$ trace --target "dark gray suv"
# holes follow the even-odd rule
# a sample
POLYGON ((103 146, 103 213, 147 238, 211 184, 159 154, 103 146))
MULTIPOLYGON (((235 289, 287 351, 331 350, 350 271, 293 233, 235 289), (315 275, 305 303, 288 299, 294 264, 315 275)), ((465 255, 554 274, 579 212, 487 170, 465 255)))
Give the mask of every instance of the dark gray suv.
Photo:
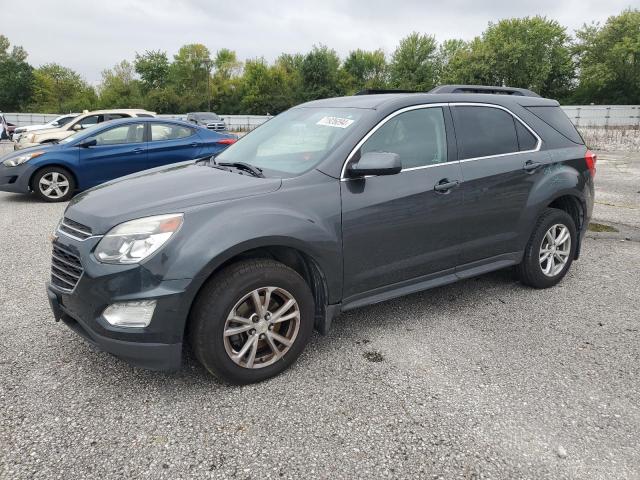
POLYGON ((341 312, 514 265, 523 284, 545 289, 560 282, 578 255, 593 207, 595 158, 556 101, 541 98, 528 91, 494 88, 478 94, 461 88, 444 87, 431 94, 391 93, 328 99, 307 103, 281 114, 241 139, 215 158, 176 164, 118 179, 85 192, 71 201, 57 229, 48 294, 55 317, 97 346, 138 366, 154 369, 178 368, 184 344, 189 343, 200 362, 211 372, 231 383, 258 382, 282 371, 298 358, 314 328, 326 334, 333 318, 341 312))

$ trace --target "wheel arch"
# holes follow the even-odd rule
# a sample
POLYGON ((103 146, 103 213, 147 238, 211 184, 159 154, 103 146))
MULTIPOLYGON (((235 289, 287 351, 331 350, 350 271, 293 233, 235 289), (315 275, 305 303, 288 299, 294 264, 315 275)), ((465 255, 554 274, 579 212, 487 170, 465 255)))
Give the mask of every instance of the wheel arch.
POLYGON ((49 168, 60 168, 66 170, 72 177, 77 190, 78 186, 78 178, 75 172, 67 165, 61 162, 54 162, 52 163, 48 163, 38 166, 31 174, 29 181, 29 187, 32 191, 36 191, 35 190, 33 183, 37 175, 43 170, 49 168))
POLYGON ((574 258, 578 260, 581 248, 581 237, 580 232, 586 228, 585 222, 586 220, 586 206, 580 196, 574 193, 564 193, 566 194, 561 194, 548 203, 547 208, 554 208, 565 211, 567 213, 571 216, 574 222, 576 229, 577 243, 574 258))
POLYGON ((191 310, 204 286, 208 281, 224 269, 229 266, 240 261, 254 259, 270 259, 280 262, 297 272, 302 277, 309 287, 313 295, 315 306, 314 326, 321 334, 326 334, 329 329, 334 310, 328 303, 329 295, 329 287, 326 275, 319 261, 312 254, 297 246, 282 241, 266 243, 259 245, 244 244, 231 249, 221 255, 217 256, 215 263, 209 265, 198 278, 194 279, 196 283, 189 307, 189 314, 184 328, 185 334, 189 326, 191 310))

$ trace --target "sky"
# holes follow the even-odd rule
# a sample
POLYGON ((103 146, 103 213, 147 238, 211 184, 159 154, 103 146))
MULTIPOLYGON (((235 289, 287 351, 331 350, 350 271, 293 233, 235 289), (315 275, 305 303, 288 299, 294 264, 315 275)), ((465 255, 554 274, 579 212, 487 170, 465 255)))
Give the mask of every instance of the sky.
POLYGON ((370 50, 381 48, 390 55, 401 38, 414 31, 434 35, 438 41, 454 38, 470 39, 482 33, 489 23, 505 18, 541 15, 557 20, 572 32, 586 23, 602 22, 632 5, 632 0, 539 0, 533 1, 499 0, 490 1, 470 0, 423 1, 417 0, 273 0, 147 0, 30 0, 25 4, 9 0, 0 0, 0 34, 7 36, 12 44, 23 46, 29 54, 29 62, 35 66, 53 62, 72 68, 94 85, 100 81, 102 69, 109 68, 124 59, 133 60, 135 53, 160 49, 173 56, 182 45, 189 43, 204 43, 213 53, 222 47, 235 50, 240 60, 262 57, 271 62, 281 53, 304 53, 317 44, 324 44, 336 50, 343 59, 352 50, 359 48, 370 50))

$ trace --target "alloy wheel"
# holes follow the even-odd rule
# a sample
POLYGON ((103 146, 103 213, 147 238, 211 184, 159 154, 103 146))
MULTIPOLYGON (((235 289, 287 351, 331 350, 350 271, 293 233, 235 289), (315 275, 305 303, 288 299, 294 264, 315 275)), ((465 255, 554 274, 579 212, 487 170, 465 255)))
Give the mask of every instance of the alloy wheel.
POLYGON ((270 286, 255 289, 242 297, 233 307, 226 320, 223 333, 225 350, 232 361, 242 367, 252 369, 264 368, 280 360, 294 344, 300 327, 300 308, 294 297, 287 291, 281 288, 270 286))
POLYGON ((57 199, 64 197, 68 192, 70 187, 69 180, 61 173, 55 171, 47 173, 40 178, 39 182, 39 186, 40 191, 46 198, 57 199))
POLYGON ((539 255, 539 261, 543 274, 549 277, 553 277, 559 274, 564 268, 568 261, 571 250, 571 235, 569 230, 564 224, 555 224, 547 230, 542 240, 539 255))

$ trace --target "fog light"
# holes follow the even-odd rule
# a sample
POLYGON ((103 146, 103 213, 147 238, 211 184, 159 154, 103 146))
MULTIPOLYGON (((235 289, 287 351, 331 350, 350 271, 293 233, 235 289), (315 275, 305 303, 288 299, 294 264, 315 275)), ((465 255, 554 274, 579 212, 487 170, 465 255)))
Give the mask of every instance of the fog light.
POLYGON ((107 322, 113 326, 130 327, 145 327, 149 325, 155 309, 156 304, 156 300, 145 300, 143 301, 135 301, 112 304, 105 309, 102 315, 107 322))

